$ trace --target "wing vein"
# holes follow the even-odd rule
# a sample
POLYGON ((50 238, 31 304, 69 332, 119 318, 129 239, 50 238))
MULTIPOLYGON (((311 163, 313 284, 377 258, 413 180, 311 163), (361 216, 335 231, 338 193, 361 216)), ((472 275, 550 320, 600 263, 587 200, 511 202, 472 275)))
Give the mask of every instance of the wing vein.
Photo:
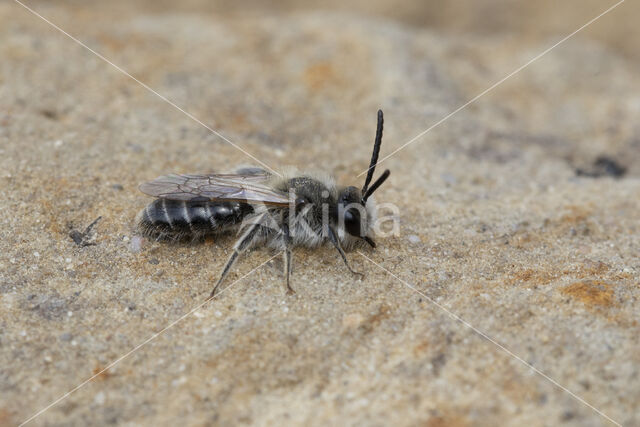
POLYGON ((144 183, 139 187, 142 192, 148 195, 169 200, 190 201, 207 201, 238 202, 252 204, 263 204, 280 207, 286 207, 290 203, 288 194, 270 187, 266 184, 271 176, 266 174, 230 174, 184 175, 172 174, 170 175, 162 176, 152 181, 144 183))

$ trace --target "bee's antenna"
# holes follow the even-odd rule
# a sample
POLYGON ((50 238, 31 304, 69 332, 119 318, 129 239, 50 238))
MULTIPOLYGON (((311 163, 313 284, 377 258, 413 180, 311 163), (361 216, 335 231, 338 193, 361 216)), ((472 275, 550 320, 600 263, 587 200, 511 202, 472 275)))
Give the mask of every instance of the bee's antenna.
POLYGON ((364 194, 361 201, 365 202, 378 187, 388 178, 390 174, 390 170, 388 169, 383 172, 383 173, 371 186, 364 194))
MULTIPOLYGON (((362 195, 367 194, 367 190, 373 176, 378 159, 382 139, 383 129, 383 123, 384 123, 382 110, 378 110, 377 121, 377 128, 373 151, 371 160, 364 185, 361 191, 362 195)), ((364 196, 362 200, 367 200, 364 196)))

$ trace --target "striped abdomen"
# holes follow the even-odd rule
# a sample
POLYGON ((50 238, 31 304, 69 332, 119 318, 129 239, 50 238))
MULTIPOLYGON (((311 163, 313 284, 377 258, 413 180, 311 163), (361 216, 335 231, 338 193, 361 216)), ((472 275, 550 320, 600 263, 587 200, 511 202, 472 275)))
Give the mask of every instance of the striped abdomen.
POLYGON ((163 199, 156 199, 138 214, 137 221, 138 230, 145 236, 160 239, 171 239, 198 238, 210 234, 222 233, 229 230, 240 223, 247 214, 253 212, 253 208, 249 205, 235 202, 207 202, 179 201, 163 199))

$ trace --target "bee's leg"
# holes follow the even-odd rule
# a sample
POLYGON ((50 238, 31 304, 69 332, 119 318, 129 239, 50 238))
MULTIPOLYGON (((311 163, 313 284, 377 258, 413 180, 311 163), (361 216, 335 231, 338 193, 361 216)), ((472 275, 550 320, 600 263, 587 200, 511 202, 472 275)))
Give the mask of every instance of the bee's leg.
POLYGON ((229 258, 221 274, 219 279, 213 289, 208 298, 213 298, 216 293, 218 288, 224 280, 228 274, 231 268, 235 262, 239 254, 238 250, 234 250, 232 254, 229 258))
POLYGON ((260 220, 259 220, 252 223, 242 236, 238 239, 234 245, 234 250, 232 254, 229 258, 220 276, 209 297, 209 299, 214 297, 218 288, 227 276, 231 268, 240 254, 247 250, 252 244, 257 235, 259 234, 261 226, 260 220))
POLYGON ((295 292, 290 285, 290 276, 292 269, 292 249, 291 251, 292 244, 288 224, 284 223, 282 227, 285 249, 283 253, 284 255, 284 273, 286 280, 287 294, 290 295, 294 294, 295 292))
POLYGON ((364 279, 364 274, 356 271, 351 268, 348 262, 345 254, 342 248, 338 239, 337 234, 333 228, 329 226, 328 233, 331 241, 334 246, 339 253, 346 266, 352 274, 357 275, 364 279))

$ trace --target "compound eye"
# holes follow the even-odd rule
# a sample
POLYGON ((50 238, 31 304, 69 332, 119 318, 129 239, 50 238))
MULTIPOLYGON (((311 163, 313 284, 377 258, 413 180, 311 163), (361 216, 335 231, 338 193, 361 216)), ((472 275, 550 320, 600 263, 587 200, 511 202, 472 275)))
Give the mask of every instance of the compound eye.
POLYGON ((361 230, 360 213, 358 209, 352 208, 345 211, 344 220, 345 230, 350 234, 354 236, 361 236, 361 230))
POLYGON ((295 201, 295 214, 298 215, 306 205, 307 205, 308 201, 305 197, 297 197, 295 201))

